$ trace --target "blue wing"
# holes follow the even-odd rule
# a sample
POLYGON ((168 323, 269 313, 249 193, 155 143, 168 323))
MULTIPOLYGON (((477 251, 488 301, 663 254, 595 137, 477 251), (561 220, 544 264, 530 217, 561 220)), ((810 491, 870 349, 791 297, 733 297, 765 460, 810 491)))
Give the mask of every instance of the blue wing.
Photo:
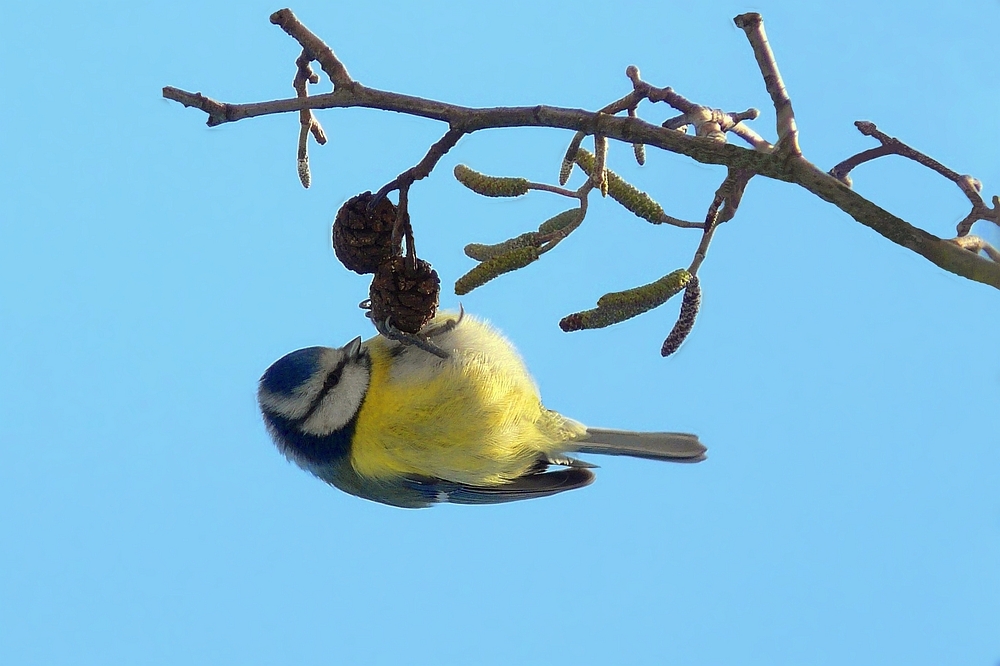
POLYGON ((472 505, 501 503, 543 497, 586 486, 594 481, 594 474, 584 467, 575 467, 526 475, 506 484, 495 486, 473 486, 435 479, 408 479, 403 482, 411 489, 419 493, 430 503, 446 502, 472 505))
POLYGON ((482 504, 494 504, 543 497, 589 485, 595 478, 586 463, 561 456, 557 459, 541 461, 539 470, 502 485, 492 486, 474 486, 436 478, 420 477, 402 477, 374 479, 360 477, 347 458, 341 458, 313 470, 316 475, 344 491, 360 497, 385 504, 406 508, 421 508, 444 502, 475 505, 482 504), (575 465, 550 471, 543 471, 548 464, 575 465))

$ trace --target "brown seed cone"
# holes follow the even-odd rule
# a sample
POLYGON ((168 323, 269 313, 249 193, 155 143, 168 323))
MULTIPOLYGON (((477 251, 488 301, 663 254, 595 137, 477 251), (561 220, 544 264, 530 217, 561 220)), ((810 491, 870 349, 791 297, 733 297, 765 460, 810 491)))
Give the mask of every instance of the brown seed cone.
POLYGON ((436 315, 440 290, 440 279, 429 263, 417 258, 415 270, 411 269, 411 259, 399 256, 389 259, 379 266, 370 288, 371 308, 371 317, 377 322, 383 322, 388 319, 389 323, 401 331, 408 333, 416 333, 436 315))
POLYGON ((379 265, 388 259, 401 253, 400 243, 392 244, 392 233, 396 218, 396 206, 387 198, 383 198, 372 211, 368 212, 368 205, 373 197, 372 192, 365 192, 348 200, 337 213, 332 232, 333 247, 337 257, 345 267, 359 274, 375 273, 379 265))

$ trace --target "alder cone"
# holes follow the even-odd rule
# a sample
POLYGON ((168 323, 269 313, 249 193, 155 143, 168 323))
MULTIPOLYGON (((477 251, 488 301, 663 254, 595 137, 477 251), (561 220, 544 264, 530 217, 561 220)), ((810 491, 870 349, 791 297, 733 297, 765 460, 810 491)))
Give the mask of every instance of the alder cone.
POLYGON ((337 257, 345 267, 359 274, 375 273, 380 264, 401 253, 401 245, 392 243, 392 234, 397 212, 396 206, 387 198, 383 198, 373 210, 369 211, 368 206, 373 197, 372 193, 368 191, 351 198, 341 207, 336 216, 332 232, 333 247, 337 257))
POLYGON ((397 256, 389 259, 379 266, 370 288, 371 316, 376 322, 384 322, 388 319, 389 323, 401 331, 412 334, 417 333, 435 316, 439 300, 440 280, 438 275, 428 262, 418 259, 414 268, 410 258, 397 256))

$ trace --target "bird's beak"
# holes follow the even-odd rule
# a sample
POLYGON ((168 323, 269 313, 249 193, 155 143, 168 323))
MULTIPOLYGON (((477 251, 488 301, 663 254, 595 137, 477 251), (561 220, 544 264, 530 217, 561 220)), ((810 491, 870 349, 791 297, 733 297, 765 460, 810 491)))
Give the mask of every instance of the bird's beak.
POLYGON ((351 341, 341 349, 349 359, 357 359, 360 355, 362 342, 362 338, 359 336, 351 341))

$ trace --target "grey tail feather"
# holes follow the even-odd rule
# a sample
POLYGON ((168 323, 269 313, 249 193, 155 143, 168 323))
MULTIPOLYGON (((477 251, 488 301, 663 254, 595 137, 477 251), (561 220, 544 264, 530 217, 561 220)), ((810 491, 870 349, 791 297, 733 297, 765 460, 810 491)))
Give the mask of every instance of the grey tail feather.
POLYGON ((573 452, 609 455, 620 455, 676 462, 700 462, 706 458, 706 447, 700 443, 696 435, 684 433, 640 432, 594 428, 587 428, 587 435, 573 443, 573 452))

